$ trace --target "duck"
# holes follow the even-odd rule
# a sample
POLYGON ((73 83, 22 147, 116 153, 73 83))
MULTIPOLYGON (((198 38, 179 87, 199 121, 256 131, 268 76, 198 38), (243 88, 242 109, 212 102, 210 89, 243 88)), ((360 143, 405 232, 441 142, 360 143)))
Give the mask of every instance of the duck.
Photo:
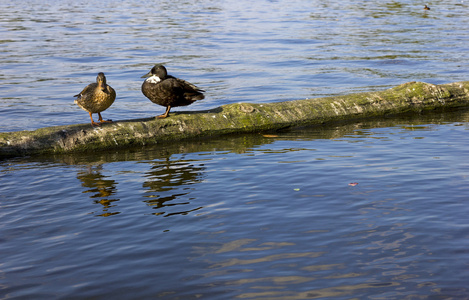
POLYGON ((169 112, 172 107, 185 106, 189 105, 198 100, 201 100, 205 98, 203 93, 205 91, 186 81, 169 75, 164 65, 156 64, 147 74, 142 76, 141 78, 147 78, 143 83, 141 89, 143 94, 151 101, 156 104, 167 107, 165 113, 156 117, 161 119, 169 116, 169 112))
POLYGON ((111 86, 106 83, 106 79, 105 74, 101 72, 97 74, 96 83, 92 83, 88 85, 78 94, 73 96, 78 98, 74 102, 81 108, 89 113, 91 120, 91 126, 99 126, 103 123, 111 123, 113 120, 102 120, 101 112, 105 110, 111 106, 115 100, 116 96, 116 92, 111 86), (92 113, 97 113, 99 117, 99 123, 95 122, 92 117, 92 113))
POLYGON ((430 6, 429 8, 426 4, 424 7, 424 10, 430 10, 430 6))

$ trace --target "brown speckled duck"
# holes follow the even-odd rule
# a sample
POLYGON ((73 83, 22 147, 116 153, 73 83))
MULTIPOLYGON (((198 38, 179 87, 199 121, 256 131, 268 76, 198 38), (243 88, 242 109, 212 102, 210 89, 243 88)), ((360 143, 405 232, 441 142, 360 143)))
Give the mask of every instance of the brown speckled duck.
POLYGON ((164 114, 157 116, 157 118, 164 118, 168 117, 171 107, 184 106, 189 105, 198 100, 204 99, 204 91, 192 84, 184 80, 176 78, 167 74, 166 68, 162 65, 155 65, 150 72, 141 77, 143 78, 147 78, 142 85, 142 93, 154 103, 167 107, 164 114))
POLYGON ((429 8, 426 4, 424 7, 424 10, 430 10, 430 6, 429 8))
POLYGON ((110 120, 104 121, 100 113, 112 105, 116 97, 116 93, 114 89, 106 83, 106 78, 104 73, 100 72, 96 79, 96 83, 92 83, 88 85, 78 94, 73 97, 78 97, 74 102, 81 108, 89 113, 91 120, 92 126, 100 126, 101 123, 108 123, 113 122, 110 120), (92 117, 92 113, 98 113, 100 123, 94 122, 92 117))

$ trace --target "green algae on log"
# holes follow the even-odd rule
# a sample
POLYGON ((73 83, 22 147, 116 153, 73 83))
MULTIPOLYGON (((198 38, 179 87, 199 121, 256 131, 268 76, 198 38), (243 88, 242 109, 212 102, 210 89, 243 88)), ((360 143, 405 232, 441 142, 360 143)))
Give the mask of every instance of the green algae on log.
POLYGON ((20 156, 38 154, 67 153, 111 149, 131 146, 152 144, 206 136, 216 136, 233 133, 245 133, 259 131, 275 130, 289 127, 319 124, 332 121, 355 119, 446 108, 469 106, 469 81, 440 85, 436 85, 419 82, 410 82, 384 91, 360 93, 341 96, 261 104, 239 103, 226 105, 207 111, 173 113, 169 118, 163 119, 154 118, 119 121, 99 127, 92 127, 88 124, 47 127, 31 131, 5 132, 0 134, 0 157, 20 156))

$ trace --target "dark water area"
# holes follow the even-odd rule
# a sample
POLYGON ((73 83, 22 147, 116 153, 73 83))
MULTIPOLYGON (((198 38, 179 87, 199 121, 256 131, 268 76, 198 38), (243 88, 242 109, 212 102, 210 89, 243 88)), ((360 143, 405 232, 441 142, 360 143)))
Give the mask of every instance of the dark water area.
MULTIPOLYGON (((390 117, 247 135, 232 136, 86 154, 17 158, 0 160, 0 299, 469 299, 469 110, 460 110, 390 117)), ((17 2, 0 0, 0 131, 30 130, 46 126, 89 122, 88 114, 73 103, 73 97, 102 70, 117 93, 117 100, 102 116, 116 120, 146 118, 162 113, 164 108, 153 104, 140 93, 141 77, 156 63, 164 63, 171 74, 188 80, 206 90, 206 99, 186 107, 185 111, 203 110, 237 102, 272 102, 380 90, 410 81, 422 81, 435 84, 469 80, 469 1, 427 1, 432 10, 426 12, 421 1, 202 1, 29 1, 17 2)))
POLYGON ((269 134, 255 134, 211 139, 89 155, 69 155, 10 159, 0 163, 1 242, 0 299, 368 299, 467 299, 469 271, 469 159, 468 151, 469 115, 467 111, 375 120, 288 130, 269 134))

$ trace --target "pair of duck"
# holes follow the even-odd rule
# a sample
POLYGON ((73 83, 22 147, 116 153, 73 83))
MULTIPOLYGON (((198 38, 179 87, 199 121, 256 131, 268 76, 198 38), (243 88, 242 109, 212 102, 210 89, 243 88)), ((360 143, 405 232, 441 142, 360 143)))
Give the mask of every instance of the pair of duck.
MULTIPOLYGON (((150 72, 141 77, 146 79, 143 83, 141 89, 143 94, 153 102, 166 107, 165 113, 156 118, 164 118, 168 117, 171 107, 184 106, 189 105, 198 100, 204 99, 204 91, 192 84, 184 80, 176 78, 167 74, 166 68, 162 65, 155 65, 150 72)), ((96 83, 92 83, 85 87, 82 92, 74 96, 78 98, 74 102, 81 108, 89 113, 92 126, 98 126, 102 123, 108 123, 112 120, 103 120, 101 113, 112 105, 116 97, 116 92, 111 86, 107 85, 105 75, 101 71, 96 78, 96 83), (97 113, 99 117, 99 123, 94 121, 92 117, 92 113, 97 113)))

